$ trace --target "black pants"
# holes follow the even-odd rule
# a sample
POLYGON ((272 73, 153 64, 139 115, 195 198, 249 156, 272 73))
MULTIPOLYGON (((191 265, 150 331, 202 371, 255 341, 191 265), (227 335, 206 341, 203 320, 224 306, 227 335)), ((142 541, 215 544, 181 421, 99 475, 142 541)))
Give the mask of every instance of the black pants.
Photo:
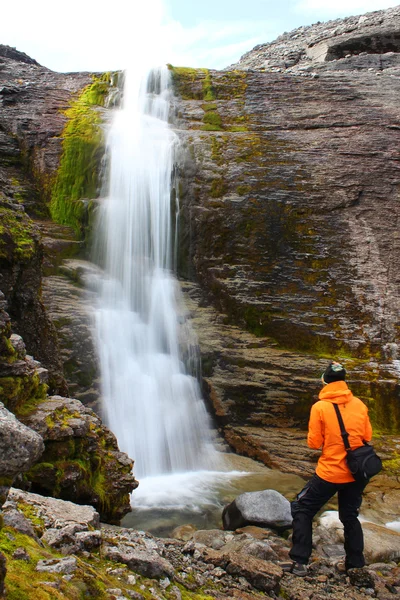
POLYGON ((362 493, 366 484, 357 482, 337 484, 328 482, 315 474, 297 496, 296 500, 291 503, 291 509, 293 520, 293 529, 292 548, 289 554, 292 560, 302 564, 307 564, 312 551, 312 521, 314 516, 333 495, 338 491, 339 517, 344 527, 344 547, 346 555, 346 568, 359 568, 365 565, 363 552, 364 546, 362 527, 358 519, 358 513, 362 500, 362 493))

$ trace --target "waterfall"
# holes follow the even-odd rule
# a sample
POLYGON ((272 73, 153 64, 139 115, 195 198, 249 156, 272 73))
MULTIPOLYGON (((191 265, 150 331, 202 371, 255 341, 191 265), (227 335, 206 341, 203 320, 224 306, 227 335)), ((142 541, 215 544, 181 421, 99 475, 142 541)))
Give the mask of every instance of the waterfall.
POLYGON ((95 309, 96 332, 102 382, 103 412, 107 424, 117 437, 120 448, 135 460, 135 474, 139 477, 196 470, 209 467, 214 451, 209 439, 209 423, 197 380, 185 367, 183 357, 190 353, 190 343, 187 339, 183 348, 177 309, 181 301, 179 285, 173 274, 176 228, 173 216, 178 210, 178 200, 173 200, 172 175, 175 154, 178 148, 178 140, 168 123, 171 96, 169 71, 166 67, 149 71, 139 78, 137 71, 126 71, 122 107, 115 113, 108 137, 109 175, 104 198, 101 203, 95 233, 101 253, 99 260, 104 268, 98 305, 95 309))

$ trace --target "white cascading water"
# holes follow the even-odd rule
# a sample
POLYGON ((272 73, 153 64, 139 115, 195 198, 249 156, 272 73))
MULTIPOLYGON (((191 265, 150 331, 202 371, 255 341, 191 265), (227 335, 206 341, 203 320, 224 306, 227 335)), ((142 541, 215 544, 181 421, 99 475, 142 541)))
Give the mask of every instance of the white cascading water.
POLYGON ((101 248, 104 270, 99 303, 95 313, 103 392, 103 403, 105 420, 118 439, 119 447, 135 460, 135 475, 139 478, 168 473, 191 471, 211 466, 215 453, 209 438, 209 423, 196 378, 186 372, 182 357, 182 340, 178 333, 179 328, 177 306, 180 301, 178 284, 173 274, 175 228, 171 214, 171 182, 174 157, 178 144, 177 137, 168 125, 170 106, 169 72, 166 67, 150 71, 141 78, 135 71, 126 72, 122 108, 116 112, 109 134, 109 179, 106 197, 102 203, 96 232, 97 246, 101 248))

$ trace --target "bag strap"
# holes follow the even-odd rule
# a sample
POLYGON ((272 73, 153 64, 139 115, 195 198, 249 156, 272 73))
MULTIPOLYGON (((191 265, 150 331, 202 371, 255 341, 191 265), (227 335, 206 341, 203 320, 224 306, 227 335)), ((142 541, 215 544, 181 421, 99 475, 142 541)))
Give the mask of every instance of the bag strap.
POLYGON ((341 433, 346 451, 350 450, 351 448, 348 440, 349 436, 348 432, 346 431, 342 416, 339 409, 338 405, 334 403, 332 403, 334 407, 338 420, 340 428, 341 433))

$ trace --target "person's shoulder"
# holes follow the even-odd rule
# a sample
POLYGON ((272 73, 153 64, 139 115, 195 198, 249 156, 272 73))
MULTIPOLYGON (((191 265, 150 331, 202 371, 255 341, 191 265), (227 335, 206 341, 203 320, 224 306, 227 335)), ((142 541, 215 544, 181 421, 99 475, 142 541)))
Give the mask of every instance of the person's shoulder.
POLYGON ((312 405, 311 409, 312 411, 316 411, 319 412, 323 410, 325 405, 328 404, 324 401, 322 400, 318 400, 312 405))
POLYGON ((362 410, 364 409, 366 411, 368 410, 366 405, 362 400, 357 397, 353 395, 350 401, 351 402, 355 404, 362 410))

